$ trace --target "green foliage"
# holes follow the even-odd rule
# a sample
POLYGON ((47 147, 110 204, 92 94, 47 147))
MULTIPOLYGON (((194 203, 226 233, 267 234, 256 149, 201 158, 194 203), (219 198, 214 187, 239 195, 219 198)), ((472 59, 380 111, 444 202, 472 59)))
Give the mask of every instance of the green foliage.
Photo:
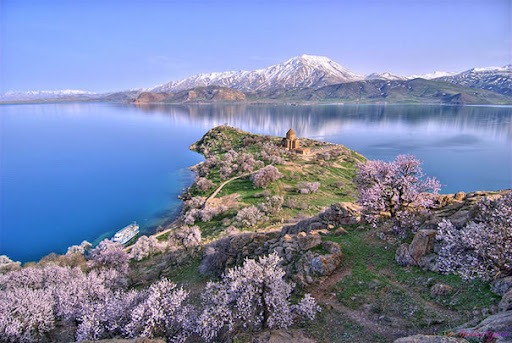
MULTIPOLYGON (((262 196, 262 189, 255 188, 248 175, 228 182, 216 196, 218 198, 234 194, 238 194, 238 203, 226 213, 206 223, 196 222, 200 227, 205 238, 215 237, 222 229, 222 219, 233 217, 239 209, 252 205, 257 205, 265 201, 266 196, 278 195, 283 197, 285 201, 291 200, 298 205, 291 208, 284 207, 279 213, 272 215, 271 222, 290 219, 299 216, 315 215, 323 208, 337 202, 355 200, 355 188, 352 180, 355 174, 357 161, 365 160, 363 156, 338 145, 306 139, 300 143, 304 146, 308 146, 321 152, 331 149, 341 150, 341 154, 335 155, 327 161, 318 161, 315 153, 308 156, 296 155, 291 160, 283 150, 286 164, 276 166, 283 177, 269 184, 265 191, 266 195, 262 196), (299 194, 297 187, 301 182, 320 182, 320 187, 317 193, 299 194)), ((252 153, 256 158, 260 158, 264 142, 271 142, 278 145, 281 138, 251 134, 230 127, 222 126, 211 130, 199 141, 191 147, 210 156, 221 158, 230 148, 240 153, 252 153)), ((218 166, 212 168, 206 177, 214 183, 214 187, 203 193, 193 185, 188 192, 193 196, 209 197, 225 180, 221 180, 218 166)), ((269 221, 262 221, 258 228, 268 225, 269 221)))
POLYGON ((345 259, 343 267, 351 270, 350 274, 337 283, 335 287, 337 299, 346 306, 353 309, 357 309, 366 304, 371 304, 371 310, 376 313, 381 313, 392 316, 403 317, 413 327, 417 328, 428 327, 434 323, 440 323, 456 326, 469 319, 469 313, 475 309, 487 308, 497 303, 498 297, 491 292, 488 284, 479 280, 466 281, 457 276, 440 274, 422 270, 416 267, 405 268, 398 265, 394 259, 397 246, 385 242, 377 238, 374 231, 360 228, 349 229, 349 234, 341 237, 328 236, 323 239, 341 243, 345 259), (446 295, 433 297, 429 289, 436 283, 441 283, 451 286, 454 291, 446 295), (457 311, 458 316, 454 317, 447 314, 451 311, 457 311), (438 312, 437 306, 446 309, 438 312))

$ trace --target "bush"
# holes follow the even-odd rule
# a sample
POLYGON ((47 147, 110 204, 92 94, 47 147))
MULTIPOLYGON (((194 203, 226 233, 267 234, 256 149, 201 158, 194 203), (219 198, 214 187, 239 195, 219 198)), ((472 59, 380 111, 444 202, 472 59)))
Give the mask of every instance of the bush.
POLYGON ((129 267, 129 257, 128 253, 124 250, 124 246, 120 243, 114 242, 108 239, 104 239, 104 240, 100 242, 98 246, 90 251, 90 257, 89 265, 94 268, 112 268, 123 274, 127 274, 129 267))
POLYGON ((192 308, 184 303, 190 293, 182 288, 177 288, 175 284, 166 278, 151 285, 149 289, 144 292, 144 299, 141 303, 134 307, 130 314, 131 319, 129 323, 126 327, 129 336, 134 337, 140 336, 145 337, 166 337, 169 341, 178 342, 184 342, 191 332, 192 326, 191 316, 192 308))
POLYGON ((298 189, 299 193, 304 194, 310 194, 315 193, 319 190, 320 184, 320 182, 301 182, 300 184, 299 182, 298 189))
POLYGON ((440 188, 440 183, 434 178, 425 178, 420 166, 421 162, 413 156, 407 155, 399 155, 393 162, 369 161, 358 165, 358 171, 355 180, 359 193, 358 203, 363 207, 363 213, 366 219, 375 226, 382 212, 389 212, 397 230, 404 226, 405 220, 411 223, 411 215, 429 209, 434 203, 433 194, 437 194, 440 188))
POLYGON ((268 165, 252 175, 251 178, 254 186, 258 188, 262 188, 268 186, 272 182, 277 180, 283 176, 276 167, 272 166, 273 165, 268 165))
POLYGON ((197 226, 183 226, 178 229, 172 234, 171 234, 169 239, 173 242, 172 245, 177 243, 187 248, 193 247, 199 245, 201 242, 202 237, 201 236, 201 229, 197 226))
POLYGON ((87 241, 83 241, 80 245, 74 245, 68 248, 66 255, 71 255, 76 254, 83 255, 87 252, 92 248, 92 244, 87 241))
POLYGON ((148 237, 146 236, 141 236, 131 248, 130 253, 130 258, 139 261, 154 254, 159 253, 165 249, 165 244, 161 243, 153 236, 148 237))
POLYGON ((262 219, 264 215, 263 214, 256 206, 252 205, 251 206, 240 209, 234 219, 234 221, 238 223, 241 227, 251 227, 257 224, 258 221, 262 219))
POLYGON ((198 189, 203 192, 208 190, 210 189, 214 186, 213 182, 208 179, 203 177, 198 177, 200 178, 196 178, 195 182, 197 189, 198 189))
POLYGON ((279 328, 285 328, 292 325, 296 315, 305 315, 310 319, 314 317, 319 308, 312 297, 308 296, 295 306, 290 303, 290 296, 294 286, 284 280, 285 271, 279 266, 280 260, 276 253, 254 260, 246 259, 242 267, 236 267, 230 270, 225 274, 220 282, 209 282, 202 296, 203 304, 203 310, 198 318, 196 331, 208 341, 215 339, 219 333, 225 330, 230 332, 242 329, 255 330, 279 328))
POLYGON ((265 202, 258 205, 258 209, 265 213, 266 214, 275 214, 281 211, 283 203, 284 203, 284 199, 282 196, 274 195, 276 196, 268 197, 265 202))
POLYGON ((460 229, 456 227, 449 221, 445 220, 439 224, 436 238, 440 241, 441 247, 438 254, 439 270, 446 273, 456 273, 465 278, 476 278, 491 279, 504 276, 512 275, 512 192, 496 200, 483 199, 477 206, 475 218, 460 229))

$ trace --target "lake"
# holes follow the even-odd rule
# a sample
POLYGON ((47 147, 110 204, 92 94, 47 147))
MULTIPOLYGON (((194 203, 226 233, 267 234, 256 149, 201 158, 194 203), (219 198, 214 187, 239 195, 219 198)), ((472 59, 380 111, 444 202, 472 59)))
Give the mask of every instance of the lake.
POLYGON ((325 105, 303 106, 277 105, 150 105, 139 107, 129 105, 79 103, 71 104, 0 105, 0 253, 21 261, 36 260, 51 252, 65 253, 67 247, 85 240, 96 242, 134 221, 140 224, 142 232, 151 232, 166 219, 175 216, 180 206, 179 193, 192 182, 194 175, 187 169, 203 159, 187 148, 213 126, 226 124, 253 132, 282 136, 292 126, 299 136, 339 143, 357 151, 372 159, 392 160, 397 154, 413 154, 424 162, 423 168, 428 175, 437 177, 443 185, 441 192, 450 193, 459 191, 496 190, 512 187, 512 107, 393 105, 325 105))

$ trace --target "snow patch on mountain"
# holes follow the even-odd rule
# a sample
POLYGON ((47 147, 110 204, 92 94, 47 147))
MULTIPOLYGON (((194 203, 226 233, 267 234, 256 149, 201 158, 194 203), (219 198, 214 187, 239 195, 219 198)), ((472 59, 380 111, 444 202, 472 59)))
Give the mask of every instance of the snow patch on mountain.
POLYGON ((474 88, 484 89, 507 95, 512 95, 512 66, 511 64, 501 67, 473 68, 455 75, 437 78, 436 80, 453 83, 454 84, 474 88))
POLYGON ((366 76, 365 79, 368 80, 406 80, 406 78, 402 76, 388 72, 384 72, 382 73, 373 73, 366 76))
POLYGON ((363 76, 355 73, 347 69, 326 57, 320 56, 302 55, 290 59, 282 63, 271 66, 267 68, 250 71, 240 71, 218 72, 202 74, 198 74, 182 80, 174 81, 148 89, 152 92, 173 92, 198 87, 215 86, 228 87, 243 91, 256 92, 284 88, 319 88, 328 85, 363 80, 363 76))
POLYGON ((415 75, 411 75, 404 78, 409 79, 413 79, 420 78, 430 80, 442 77, 446 77, 455 75, 458 73, 456 72, 437 71, 433 71, 435 72, 425 74, 415 75))

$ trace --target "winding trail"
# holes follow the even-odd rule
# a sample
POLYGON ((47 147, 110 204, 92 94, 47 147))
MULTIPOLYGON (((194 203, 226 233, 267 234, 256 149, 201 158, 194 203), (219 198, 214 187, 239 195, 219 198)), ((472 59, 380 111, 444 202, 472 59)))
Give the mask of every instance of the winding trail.
POLYGON ((332 288, 339 281, 346 276, 351 274, 351 268, 345 268, 337 271, 322 282, 315 288, 311 294, 316 299, 318 303, 328 308, 330 308, 338 312, 365 329, 367 332, 371 332, 379 336, 384 337, 391 342, 395 340, 398 337, 407 335, 407 333, 399 329, 380 324, 369 319, 363 311, 354 310, 345 306, 338 301, 332 288))
POLYGON ((248 176, 260 170, 258 170, 251 173, 247 173, 233 177, 225 181, 206 199, 203 205, 204 208, 210 200, 214 198, 215 198, 225 185, 237 179, 248 176))

